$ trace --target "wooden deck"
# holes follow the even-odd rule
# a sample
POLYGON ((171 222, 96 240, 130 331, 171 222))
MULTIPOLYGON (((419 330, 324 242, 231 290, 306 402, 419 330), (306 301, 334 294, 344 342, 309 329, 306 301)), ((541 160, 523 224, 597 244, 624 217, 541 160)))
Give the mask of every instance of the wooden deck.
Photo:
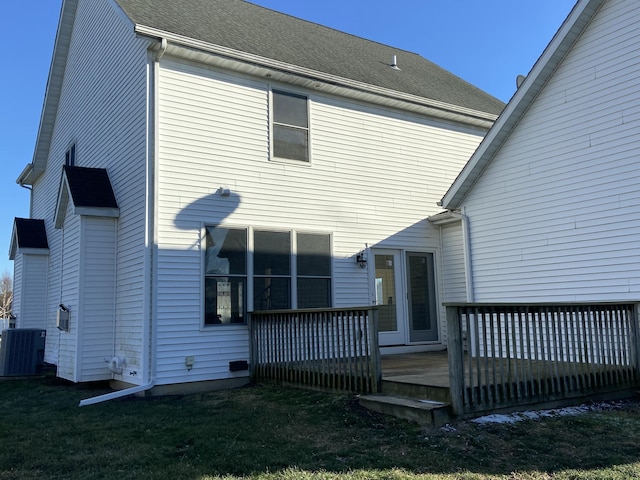
POLYGON ((438 351, 436 352, 429 352, 389 355, 382 355, 381 360, 382 379, 381 386, 381 393, 414 398, 418 399, 449 403, 451 399, 449 384, 448 356, 446 351, 438 351))
POLYGON ((449 387, 449 372, 447 351, 439 351, 435 352, 426 352, 405 354, 385 355, 381 357, 382 377, 383 381, 392 381, 447 388, 449 387))

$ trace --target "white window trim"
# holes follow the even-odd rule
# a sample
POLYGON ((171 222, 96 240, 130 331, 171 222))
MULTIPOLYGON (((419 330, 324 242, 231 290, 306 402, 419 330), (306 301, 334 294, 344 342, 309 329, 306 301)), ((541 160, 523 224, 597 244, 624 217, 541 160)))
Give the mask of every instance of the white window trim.
MULTIPOLYGON (((275 163, 300 166, 303 167, 311 167, 313 159, 312 138, 312 116, 311 112, 312 100, 311 96, 306 92, 295 89, 270 85, 268 95, 269 138, 269 160, 275 163), (274 151, 274 117, 273 108, 274 104, 273 95, 273 90, 277 91, 305 97, 307 102, 307 138, 308 160, 306 161, 285 158, 275 156, 274 151)), ((294 125, 291 127, 300 128, 294 125)))
POLYGON ((206 231, 207 227, 217 227, 231 229, 243 229, 247 233, 246 298, 246 313, 254 312, 254 250, 255 246, 254 235, 255 231, 285 232, 289 233, 291 242, 290 263, 290 279, 291 309, 296 310, 298 306, 297 289, 297 264, 294 260, 297 254, 297 233, 306 234, 329 235, 330 269, 330 297, 332 308, 336 305, 335 289, 334 232, 311 229, 282 228, 265 226, 251 226, 225 223, 215 224, 201 222, 199 245, 200 251, 200 331, 209 332, 213 330, 235 328, 248 329, 248 323, 240 324, 230 324, 208 325, 204 324, 206 293, 205 288, 206 231))

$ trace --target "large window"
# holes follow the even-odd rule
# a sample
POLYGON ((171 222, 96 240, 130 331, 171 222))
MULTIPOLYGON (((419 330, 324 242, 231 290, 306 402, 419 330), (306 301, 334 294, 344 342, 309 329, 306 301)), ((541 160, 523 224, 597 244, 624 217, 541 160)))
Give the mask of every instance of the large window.
POLYGON ((245 229, 231 229, 219 227, 206 227, 205 277, 205 325, 240 323, 245 323, 247 271, 247 234, 245 229))
POLYGON ((254 310, 263 310, 286 309, 291 308, 291 260, 290 256, 291 252, 290 232, 254 231, 254 310))
POLYGON ((309 130, 307 97, 300 95, 274 90, 272 94, 273 157, 308 162, 309 158, 309 130))
POLYGON ((329 235, 297 233, 297 290, 298 308, 322 308, 331 306, 331 256, 330 239, 329 235))
POLYGON ((264 310, 315 308, 327 308, 332 306, 332 280, 331 243, 329 234, 307 233, 285 231, 249 230, 238 228, 206 227, 205 278, 205 325, 245 323, 247 308, 255 311, 264 310))

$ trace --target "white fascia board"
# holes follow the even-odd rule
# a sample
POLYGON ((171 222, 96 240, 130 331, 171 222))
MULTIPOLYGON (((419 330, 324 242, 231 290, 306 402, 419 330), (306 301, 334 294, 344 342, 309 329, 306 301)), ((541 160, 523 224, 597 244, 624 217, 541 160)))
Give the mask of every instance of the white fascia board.
POLYGON ((32 171, 25 183, 32 185, 45 170, 49 153, 60 97, 66 64, 78 2, 78 0, 64 0, 62 5, 59 22, 43 105, 32 164, 32 171))
POLYGON ((54 228, 58 229, 62 228, 66 214, 67 207, 70 200, 69 188, 67 178, 63 171, 61 179, 54 215, 54 228))
POLYGON ((49 255, 50 251, 49 248, 18 248, 17 251, 18 254, 23 254, 42 255, 49 255))
POLYGON ((138 35, 156 40, 165 39, 169 46, 167 50, 168 54, 247 74, 304 86, 313 90, 327 92, 349 97, 356 96, 361 99, 363 95, 367 96, 367 100, 373 103, 379 103, 403 110, 416 111, 446 120, 460 122, 486 129, 490 127, 498 116, 492 114, 393 90, 353 80, 237 50, 201 41, 142 25, 135 25, 135 31, 138 35))
POLYGON ((553 74, 582 32, 594 16, 605 0, 581 0, 576 5, 531 70, 502 113, 442 199, 439 205, 448 209, 455 209, 460 207, 462 202, 493 158, 519 122, 553 74))
POLYGON ((447 211, 441 212, 437 214, 429 216, 427 219, 431 224, 436 225, 441 225, 453 223, 461 221, 461 214, 448 210, 447 211))
POLYGON ((118 218, 120 213, 119 208, 93 207, 87 207, 82 206, 78 207, 74 207, 74 213, 78 215, 87 216, 103 217, 107 217, 118 218))

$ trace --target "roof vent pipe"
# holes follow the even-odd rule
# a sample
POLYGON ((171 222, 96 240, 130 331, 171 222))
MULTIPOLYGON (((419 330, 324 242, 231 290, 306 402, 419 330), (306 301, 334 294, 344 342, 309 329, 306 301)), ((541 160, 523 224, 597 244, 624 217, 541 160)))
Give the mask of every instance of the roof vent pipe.
POLYGON ((400 70, 400 69, 397 65, 397 56, 394 54, 392 57, 391 69, 392 68, 396 70, 400 70))

